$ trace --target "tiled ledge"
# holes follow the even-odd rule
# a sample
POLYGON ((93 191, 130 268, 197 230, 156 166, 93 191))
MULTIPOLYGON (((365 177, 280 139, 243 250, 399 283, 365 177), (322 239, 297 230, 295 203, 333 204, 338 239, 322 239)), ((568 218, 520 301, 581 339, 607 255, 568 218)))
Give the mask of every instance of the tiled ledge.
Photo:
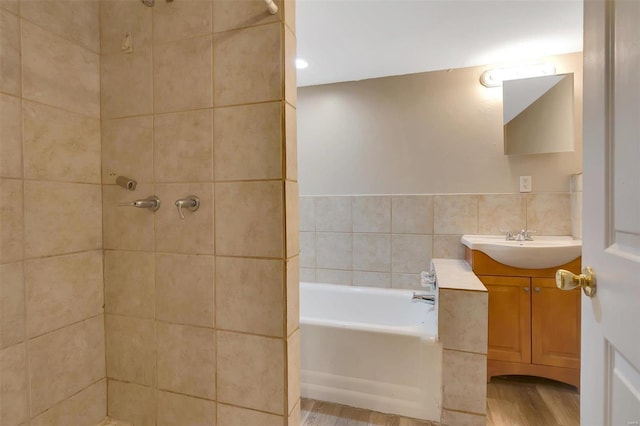
POLYGON ((440 289, 488 292, 486 288, 473 272, 471 267, 465 260, 453 259, 432 259, 432 267, 437 271, 438 285, 440 289))
POLYGON ((438 336, 443 345, 443 424, 485 425, 486 421, 487 338, 488 327, 488 294, 487 290, 464 260, 450 259, 432 259, 432 267, 436 273, 439 287, 438 310, 438 336))

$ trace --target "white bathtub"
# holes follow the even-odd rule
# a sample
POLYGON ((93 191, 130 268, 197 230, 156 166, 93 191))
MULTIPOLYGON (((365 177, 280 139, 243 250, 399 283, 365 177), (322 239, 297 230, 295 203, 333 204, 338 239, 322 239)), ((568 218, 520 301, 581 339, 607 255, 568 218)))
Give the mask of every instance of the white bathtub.
POLYGON ((301 392, 304 397, 427 420, 440 421, 441 409, 441 376, 442 348, 437 339, 437 310, 431 305, 411 302, 412 291, 310 283, 301 283, 300 290, 301 334, 301 392))

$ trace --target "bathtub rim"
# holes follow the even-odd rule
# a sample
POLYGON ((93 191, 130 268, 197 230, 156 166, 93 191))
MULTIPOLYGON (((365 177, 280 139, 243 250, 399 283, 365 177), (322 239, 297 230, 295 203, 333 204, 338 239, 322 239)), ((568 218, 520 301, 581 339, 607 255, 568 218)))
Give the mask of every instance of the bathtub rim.
MULTIPOLYGON (((410 326, 392 326, 349 321, 342 321, 323 318, 304 316, 301 311, 300 320, 300 324, 304 324, 314 326, 349 329, 366 332, 390 334, 400 335, 420 338, 429 341, 438 341, 437 314, 437 302, 436 305, 432 306, 427 309, 427 321, 410 326)), ((414 290, 357 286, 324 283, 300 281, 300 296, 304 287, 318 287, 333 291, 340 293, 354 293, 365 292, 380 295, 388 295, 393 292, 396 295, 406 295, 409 299, 413 294, 414 290)))

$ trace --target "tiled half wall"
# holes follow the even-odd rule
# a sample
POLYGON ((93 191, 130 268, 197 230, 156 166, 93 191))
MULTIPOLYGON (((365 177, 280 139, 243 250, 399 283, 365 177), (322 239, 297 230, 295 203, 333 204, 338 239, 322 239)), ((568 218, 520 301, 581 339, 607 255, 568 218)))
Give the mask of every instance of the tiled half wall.
POLYGON ((515 231, 526 228, 537 232, 533 235, 572 235, 570 193, 503 194, 390 195, 318 196, 301 196, 300 204, 301 281, 364 286, 403 288, 419 288, 420 272, 429 269, 431 258, 464 258, 464 248, 460 242, 462 234, 501 234, 504 229, 515 231))

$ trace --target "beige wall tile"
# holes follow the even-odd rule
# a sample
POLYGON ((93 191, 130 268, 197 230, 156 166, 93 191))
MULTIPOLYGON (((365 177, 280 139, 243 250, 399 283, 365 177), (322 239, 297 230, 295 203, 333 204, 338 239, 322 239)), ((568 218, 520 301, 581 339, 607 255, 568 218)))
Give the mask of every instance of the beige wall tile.
POLYGON ((216 326, 221 329, 245 332, 279 337, 283 337, 283 321, 286 303, 283 283, 285 262, 278 260, 251 259, 216 257, 216 326))
POLYGON ((526 201, 525 196, 517 194, 491 194, 487 195, 480 195, 478 198, 479 202, 478 213, 478 232, 481 234, 500 234, 504 235, 504 230, 508 230, 512 232, 517 232, 525 226, 526 222, 526 201))
POLYGON ((208 327, 214 327, 214 257, 207 255, 203 256, 187 255, 161 254, 156 255, 156 318, 170 322, 208 327))
POLYGON ((57 426, 61 425, 70 426, 79 426, 96 425, 103 421, 107 412, 107 381, 104 379, 92 385, 48 410, 31 421, 30 426, 57 426))
POLYGON ((154 161, 154 177, 157 182, 188 182, 213 181, 213 115, 211 109, 192 111, 158 115, 154 116, 154 145, 153 149, 154 161))
POLYGON ((300 232, 299 239, 300 237, 300 262, 302 267, 311 268, 316 268, 316 232, 300 232))
POLYGON ((121 382, 113 380, 108 380, 108 415, 112 418, 132 423, 136 426, 156 426, 156 391, 152 388, 144 387, 139 385, 121 382))
POLYGON ((215 426, 216 422, 216 403, 214 402, 176 394, 167 392, 158 392, 158 403, 157 426, 182 426, 186 425, 193 426, 215 426))
POLYGON ((178 111, 189 109, 209 108, 213 106, 212 93, 212 40, 211 36, 190 39, 154 46, 154 105, 156 113, 178 111), (186 75, 190 78, 179 78, 186 75))
POLYGON ((285 100, 292 105, 297 105, 297 69, 295 66, 297 48, 296 37, 294 33, 286 25, 284 28, 284 56, 285 92, 285 100))
POLYGON ((20 23, 18 17, 12 14, 0 9, 0 58, 2 59, 0 63, 0 91, 18 96, 21 94, 21 86, 22 82, 21 69, 21 44, 20 23))
MULTIPOLYGON (((153 113, 153 73, 152 52, 151 48, 139 47, 129 54, 124 54, 120 52, 104 55, 101 59, 101 109, 103 119, 149 114, 153 113)), ((140 4, 142 8, 147 6, 140 4)))
POLYGON ((315 197, 315 209, 316 231, 327 232, 352 232, 352 197, 344 196, 336 197, 315 197))
POLYGON ((348 270, 352 269, 353 261, 353 236, 349 233, 338 233, 316 232, 316 267, 326 269, 339 269, 348 270))
POLYGON ((195 254, 214 254, 214 234, 213 215, 214 209, 213 184, 207 183, 190 183, 188 184, 156 184, 156 193, 164 203, 165 208, 159 210, 156 214, 156 251, 195 254), (174 204, 176 200, 185 198, 192 194, 200 199, 200 206, 198 210, 193 212, 182 209, 185 219, 181 219, 174 204))
POLYGON ((582 199, 583 197, 582 192, 575 192, 571 194, 571 235, 575 238, 582 239, 583 217, 583 203, 582 199))
POLYGON ((31 22, 55 34, 82 46, 94 52, 100 53, 100 44, 99 25, 99 0, 71 1, 27 0, 22 2, 20 9, 21 16, 31 22))
POLYGON ((296 7, 296 2, 293 0, 285 0, 281 3, 284 10, 284 21, 295 34, 296 30, 296 22, 295 18, 296 12, 295 13, 296 7))
MULTIPOLYGON (((104 249, 111 249, 152 251, 154 246, 154 215, 159 212, 153 212, 147 209, 141 209, 128 206, 120 206, 121 203, 130 202, 137 199, 144 199, 154 194, 155 188, 151 185, 139 184, 134 193, 117 186, 102 186, 103 198, 104 249)), ((165 204, 171 201, 164 199, 165 204)))
POLYGON ((527 229, 536 231, 537 235, 571 235, 571 202, 569 193, 540 193, 536 194, 527 194, 527 229))
POLYGON ((217 335, 217 347, 218 401, 269 412, 276 414, 283 414, 286 398, 284 386, 285 377, 284 373, 285 363, 284 343, 281 339, 277 339, 236 333, 219 331, 217 335))
POLYGON ((427 195, 408 195, 404 196, 392 196, 392 233, 402 233, 433 234, 433 196, 427 195))
POLYGON ((158 361, 157 366, 158 388, 208 399, 216 399, 216 351, 215 332, 211 329, 200 328, 164 323, 157 323, 157 331, 158 361))
POLYGON ((138 183, 148 183, 153 181, 153 116, 148 116, 137 117, 102 121, 102 183, 107 184, 113 184, 118 175, 134 178, 138 183))
POLYGON ((300 252, 300 243, 299 230, 300 226, 298 186, 298 182, 285 181, 285 190, 286 230, 286 257, 298 256, 300 252))
POLYGON ((392 247, 392 272, 409 273, 419 273, 423 271, 429 270, 432 254, 432 235, 409 235, 393 234, 391 243, 392 247))
POLYGON ((316 282, 316 269, 314 268, 300 268, 300 282, 316 282))
POLYGON ((0 265, 0 349, 14 345, 23 341, 25 336, 25 323, 26 315, 25 311, 24 268, 23 262, 7 264, 0 265))
POLYGON ((300 334, 300 330, 298 330, 287 339, 287 382, 288 380, 287 391, 288 394, 287 399, 288 403, 287 408, 287 412, 291 412, 292 408, 297 404, 300 398, 300 334))
MULTIPOLYGON (((0 125, 0 177, 22 178, 23 174, 22 149, 22 130, 21 103, 20 99, 0 93, 0 125)), ((0 10, 0 14, 5 13, 0 10)), ((4 62, 4 55, 2 59, 4 62)))
POLYGON ((0 421, 2 425, 18 425, 23 421, 27 421, 29 413, 29 391, 27 381, 28 370, 25 344, 19 344, 0 350, 0 421))
POLYGON ((231 105, 276 100, 280 100, 283 96, 281 23, 272 24, 216 34, 214 38, 214 98, 216 106, 231 105))
POLYGON ((454 425, 475 426, 485 426, 487 423, 487 417, 484 415, 478 415, 455 411, 447 410, 442 410, 442 424, 454 426, 454 425))
POLYGON ((155 263, 153 253, 132 251, 106 250, 104 256, 105 312, 144 318, 154 318, 155 310, 155 263))
POLYGON ((447 350, 443 350, 443 408, 448 409, 464 411, 469 413, 482 414, 486 414, 486 355, 477 354, 447 350))
POLYGON ((288 421, 287 426, 296 426, 301 424, 301 413, 300 400, 298 400, 297 404, 296 404, 291 412, 288 417, 288 421))
POLYGON ((88 320, 39 337, 30 341, 29 352, 31 403, 31 410, 32 416, 38 414, 81 390, 91 384, 105 377, 105 368, 104 319, 101 315, 88 320))
POLYGON ((321 283, 341 285, 352 285, 353 276, 353 272, 350 270, 345 270, 323 269, 319 268, 315 270, 316 277, 315 282, 321 283))
POLYGON ((357 271, 353 271, 353 285, 356 286, 379 287, 380 288, 390 288, 392 283, 391 274, 387 272, 373 272, 357 271))
POLYGON ((283 186, 282 182, 244 182, 242 183, 222 183, 216 184, 216 210, 215 214, 216 230, 216 255, 256 256, 263 257, 282 257, 284 253, 284 231, 283 226, 284 202, 283 186))
POLYGON ((364 271, 391 272, 391 234, 361 234, 353 233, 353 269, 364 271))
POLYGON ((0 263, 7 263, 22 260, 24 255, 23 251, 24 243, 23 201, 23 183, 21 180, 5 179, 0 179, 0 228, 2 231, 0 234, 0 263))
POLYGON ((434 233, 439 234, 474 234, 478 232, 478 197, 473 195, 436 195, 434 198, 434 233))
POLYGON ((278 415, 270 414, 239 407, 238 407, 217 403, 217 425, 224 426, 276 426, 283 426, 283 417, 278 415))
POLYGON ((287 334, 288 336, 299 327, 300 313, 299 303, 300 295, 300 277, 299 258, 295 257, 286 261, 286 302, 287 334))
POLYGON ((45 31, 23 19, 21 24, 22 32, 22 44, 23 94, 25 98, 93 117, 98 117, 100 112, 100 59, 99 55, 45 31))
POLYGON ((215 151, 215 175, 217 181, 226 180, 243 180, 276 179, 282 178, 283 171, 282 164, 282 105, 279 101, 261 104, 222 108, 215 108, 214 115, 215 127, 214 131, 215 151))
POLYGON ((433 235, 433 258, 442 258, 465 259, 465 250, 464 246, 461 242, 462 235, 433 235))
MULTIPOLYGON (((250 0, 239 2, 235 0, 215 0, 213 7, 213 26, 215 32, 225 31, 277 21, 280 19, 280 12, 274 15, 272 15, 266 11, 264 2, 259 0, 250 0)), ((281 5, 280 0, 276 0, 276 4, 281 5)))
POLYGON ((26 263, 25 279, 28 320, 28 336, 34 337, 97 315, 103 312, 103 256, 101 250, 29 260, 26 263))
POLYGON ((155 339, 155 325, 153 320, 119 316, 107 314, 105 318, 106 360, 106 373, 108 378, 150 386, 155 385, 155 368, 156 362, 155 339))
POLYGON ((174 41, 213 33, 212 32, 212 17, 213 0, 190 0, 179 2, 157 2, 153 9, 153 30, 154 42, 159 43, 174 41))
POLYGON ((296 109, 289 104, 285 104, 285 145, 286 149, 285 156, 285 174, 286 179, 296 181, 298 180, 297 151, 297 116, 296 109))
POLYGON ((120 53, 125 32, 130 32, 132 35, 132 42, 135 51, 141 48, 147 48, 151 46, 152 38, 152 17, 153 9, 145 6, 140 1, 134 0, 100 0, 100 22, 101 54, 120 53))
POLYGON ((98 249, 102 248, 102 235, 101 212, 102 208, 101 189, 99 185, 34 181, 26 181, 24 191, 25 219, 25 254, 28 258, 88 250, 98 249))
POLYGON ((368 232, 387 233, 391 232, 391 197, 385 196, 354 196, 352 199, 352 208, 353 232, 368 232))
POLYGON ((419 274, 396 273, 392 273, 392 288, 403 289, 422 289, 421 284, 421 278, 419 274))
POLYGON ((577 173, 579 174, 574 174, 570 176, 570 192, 582 192, 583 190, 583 174, 581 173, 577 173))
POLYGON ((17 0, 3 0, 1 1, 0 2, 0 7, 13 12, 18 15, 19 9, 19 1, 17 0))
POLYGON ((23 104, 24 148, 24 175, 26 179, 35 179, 92 183, 101 183, 100 171, 101 167, 100 121, 97 117, 93 118, 26 101, 23 104))
POLYGON ((440 289, 438 305, 438 335, 445 349, 450 349, 487 354, 487 331, 488 297, 487 292, 476 292, 440 289))
POLYGON ((301 196, 299 200, 300 231, 315 231, 315 197, 305 197, 301 196))

